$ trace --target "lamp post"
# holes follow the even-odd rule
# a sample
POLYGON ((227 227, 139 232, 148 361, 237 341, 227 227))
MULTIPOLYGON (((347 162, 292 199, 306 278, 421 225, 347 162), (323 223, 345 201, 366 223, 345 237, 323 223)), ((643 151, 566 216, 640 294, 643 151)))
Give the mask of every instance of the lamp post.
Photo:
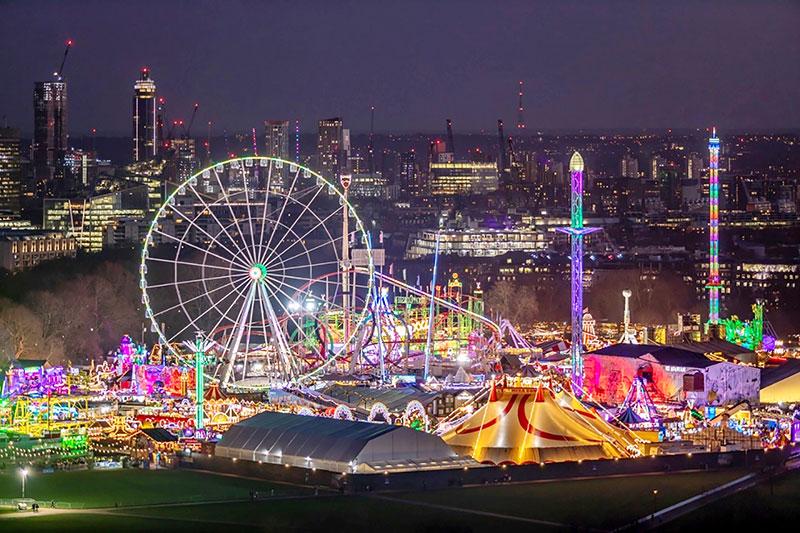
POLYGON ((22 479, 22 499, 26 498, 25 497, 25 485, 27 474, 27 470, 23 468, 20 472, 22 479))

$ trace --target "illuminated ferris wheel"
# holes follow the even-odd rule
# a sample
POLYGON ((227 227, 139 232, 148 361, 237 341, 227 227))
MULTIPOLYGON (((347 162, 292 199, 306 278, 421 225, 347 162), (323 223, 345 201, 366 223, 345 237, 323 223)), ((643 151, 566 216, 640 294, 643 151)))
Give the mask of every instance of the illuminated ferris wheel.
POLYGON ((200 331, 209 342, 213 361, 207 373, 228 388, 260 389, 298 382, 339 364, 351 354, 359 326, 363 324, 372 292, 373 264, 369 239, 359 218, 339 188, 318 174, 294 162, 268 157, 247 157, 228 160, 203 170, 172 189, 150 225, 141 256, 140 279, 144 309, 166 357, 186 358, 182 343, 200 331))

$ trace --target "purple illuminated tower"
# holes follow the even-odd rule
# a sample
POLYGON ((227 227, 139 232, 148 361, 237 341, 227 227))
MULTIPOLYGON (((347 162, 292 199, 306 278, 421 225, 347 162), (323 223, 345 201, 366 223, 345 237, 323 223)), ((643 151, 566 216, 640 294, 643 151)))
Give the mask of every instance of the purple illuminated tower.
POLYGON ((588 228, 583 226, 583 210, 582 206, 584 162, 580 154, 576 151, 570 159, 571 189, 571 226, 566 228, 559 228, 559 231, 570 234, 571 239, 571 351, 572 381, 578 395, 582 394, 583 367, 582 354, 583 286, 583 236, 600 228, 588 228))
POLYGON ((709 155, 710 159, 709 174, 709 278, 707 287, 709 291, 709 325, 715 325, 719 323, 719 299, 721 284, 719 268, 719 179, 718 170, 720 143, 716 133, 716 127, 714 127, 709 142, 709 155))

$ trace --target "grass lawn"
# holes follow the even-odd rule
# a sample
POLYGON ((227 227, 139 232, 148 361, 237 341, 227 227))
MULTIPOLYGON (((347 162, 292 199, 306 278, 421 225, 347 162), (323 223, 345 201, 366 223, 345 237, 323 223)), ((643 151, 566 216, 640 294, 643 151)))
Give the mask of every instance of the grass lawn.
POLYGON ((527 531, 535 527, 537 531, 550 531, 536 525, 450 511, 415 506, 361 496, 337 496, 266 502, 206 505, 201 507, 145 508, 119 512, 148 516, 164 516, 214 520, 230 520, 239 523, 252 524, 261 531, 371 531, 380 533, 403 532, 463 532, 496 530, 499 526, 527 531))
POLYGON ((711 531, 717 530, 740 531, 746 529, 752 531, 773 531, 793 530, 800 516, 800 471, 793 471, 775 479, 772 484, 766 482, 746 491, 738 493, 704 507, 664 525, 659 531, 676 531, 702 530, 711 531))
POLYGON ((468 509, 475 509, 503 514, 533 518, 577 526, 608 529, 622 525, 653 512, 653 490, 658 490, 656 505, 660 509, 745 475, 748 471, 731 469, 717 472, 680 473, 570 481, 561 481, 442 490, 392 495, 398 498, 423 501, 468 509))
MULTIPOLYGON (((266 495, 274 488, 276 495, 294 495, 310 493, 309 489, 280 484, 184 470, 161 470, 151 471, 134 469, 122 470, 58 472, 47 474, 36 472, 29 474, 26 483, 26 497, 42 500, 82 504, 87 508, 163 503, 247 498, 251 489, 266 495)), ((0 475, 0 500, 20 497, 21 481, 18 474, 0 475)))
MULTIPOLYGON (((117 533, 151 531, 190 532, 195 533, 229 531, 289 532, 340 531, 388 533, 432 532, 453 533, 487 531, 496 531, 498 527, 516 527, 526 531, 531 530, 533 525, 453 512, 411 506, 364 497, 337 496, 266 502, 202 505, 198 506, 141 508, 110 511, 106 514, 85 514, 77 513, 21 518, 0 518, 0 529, 5 533, 18 531, 28 533, 43 531, 81 530, 86 531, 113 531, 117 533)), ((550 529, 535 526, 536 531, 550 531, 550 529)))
MULTIPOLYGON (((82 514, 40 516, 24 518, 6 518, 0 519, 0 529, 5 532, 22 532, 26 533, 68 531, 102 532, 129 533, 154 532, 168 530, 172 533, 206 533, 225 531, 220 529, 219 524, 203 524, 185 521, 167 521, 156 519, 142 519, 119 516, 82 514)), ((260 531, 256 528, 241 528, 237 527, 236 531, 243 533, 260 531)))
MULTIPOLYGON (((550 482, 386 494, 391 498, 411 501, 391 501, 365 496, 326 496, 253 502, 112 509, 103 514, 75 513, 25 518, 0 517, 0 528, 3 532, 73 530, 126 532, 168 529, 172 532, 239 531, 374 531, 380 533, 496 531, 503 528, 543 531, 556 529, 536 524, 416 505, 411 500, 562 523, 574 527, 609 528, 627 523, 652 511, 652 490, 658 488, 658 507, 662 508, 746 474, 742 469, 725 471, 550 482)), ((113 505, 114 497, 122 504, 141 504, 182 500, 242 498, 253 489, 269 495, 270 483, 180 470, 158 471, 127 470, 106 472, 79 472, 36 475, 44 479, 41 486, 29 485, 32 496, 40 497, 35 491, 51 490, 57 500, 82 501, 95 507, 113 505)), ((793 512, 792 504, 800 495, 800 477, 798 473, 792 480, 775 484, 775 494, 783 497, 782 510, 793 512)), ((746 507, 750 513, 770 502, 768 485, 757 500, 746 507)), ((302 494, 303 489, 277 485, 275 495, 302 494)), ((704 508, 698 516, 715 517, 708 524, 719 525, 719 513, 731 512, 725 509, 712 513, 704 508)), ((0 488, 18 488, 14 481, 0 477, 0 488)), ((695 529, 696 518, 682 527, 695 529)))

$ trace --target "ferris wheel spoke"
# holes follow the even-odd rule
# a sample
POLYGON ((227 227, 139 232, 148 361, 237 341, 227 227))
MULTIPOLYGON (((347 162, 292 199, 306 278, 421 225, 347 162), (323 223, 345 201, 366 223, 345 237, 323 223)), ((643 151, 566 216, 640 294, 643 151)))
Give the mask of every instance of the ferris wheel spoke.
POLYGON ((250 231, 250 237, 252 248, 252 256, 255 258, 260 255, 256 246, 255 237, 255 232, 253 227, 248 186, 247 187, 248 178, 246 174, 244 165, 241 165, 240 167, 244 188, 244 199, 246 204, 247 218, 250 231))
MULTIPOLYGON (((285 371, 286 375, 290 377, 293 373, 292 360, 292 355, 291 350, 281 328, 276 314, 270 300, 266 292, 268 286, 267 282, 260 284, 259 288, 265 306, 267 310, 267 314, 274 337, 275 344, 280 357, 284 362, 285 371)), ((280 300, 276 298, 276 300, 280 305, 280 300)))
POLYGON ((266 340, 266 325, 268 321, 270 325, 271 338, 279 358, 273 363, 270 359, 270 365, 275 366, 280 369, 282 379, 287 380, 292 373, 290 353, 285 353, 281 346, 281 334, 279 323, 269 302, 266 292, 267 284, 262 284, 259 288, 259 303, 264 319, 262 322, 262 328, 265 338, 265 349, 268 344, 266 340))
MULTIPOLYGON (((250 341, 252 333, 253 318, 255 307, 254 303, 251 302, 249 314, 246 324, 247 336, 245 342, 244 358, 243 371, 242 376, 243 380, 246 378, 248 357, 250 346, 250 341)), ((253 297, 254 299, 259 291, 255 290, 253 297)))
MULTIPOLYGON (((175 340, 185 331, 190 327, 194 325, 196 329, 202 329, 196 324, 199 320, 213 309, 217 308, 214 306, 209 306, 199 315, 193 319, 189 316, 189 323, 171 337, 171 340, 175 340)), ((238 299, 238 296, 234 300, 235 303, 238 299)), ((231 291, 230 295, 237 291, 231 291)), ((248 280, 242 280, 246 282, 248 280)))
POLYGON ((300 214, 295 219, 292 224, 276 244, 271 249, 267 248, 269 255, 260 262, 264 263, 269 260, 273 256, 290 233, 296 235, 293 231, 298 221, 302 218, 319 195, 323 190, 323 188, 318 188, 311 200, 305 204, 300 214))
MULTIPOLYGON (((209 331, 209 335, 212 335, 221 325, 224 320, 230 320, 228 314, 233 308, 235 304, 239 302, 242 297, 241 293, 238 293, 246 283, 237 288, 237 297, 234 298, 224 313, 222 313, 217 321, 214 325, 209 331)), ((246 282, 250 280, 243 280, 246 282)))
MULTIPOLYGON (((282 303, 281 299, 276 297, 275 300, 278 304, 283 310, 288 319, 292 320, 299 332, 302 329, 297 321, 293 316, 293 313, 289 311, 287 307, 282 303)), ((272 287, 275 291, 279 292, 292 302, 292 298, 288 294, 276 285, 272 287)))
MULTIPOLYGON (((187 266, 205 268, 212 268, 229 272, 234 272, 230 266, 220 266, 211 264, 197 263, 183 261, 176 259, 167 259, 154 257, 150 257, 146 260, 172 264, 176 264, 175 263, 187 266)), ((238 268, 235 272, 239 272, 238 268)), ((242 272, 246 272, 243 269, 242 272)))
POLYGON ((227 247, 220 242, 213 236, 195 222, 199 215, 192 219, 187 216, 183 213, 178 210, 173 206, 167 204, 175 213, 185 218, 189 222, 190 226, 194 227, 200 231, 213 241, 214 243, 222 248, 234 257, 237 255, 227 247))
POLYGON ((183 240, 173 236, 154 227, 153 231, 178 243, 182 246, 185 245, 204 253, 215 257, 221 260, 241 267, 245 271, 250 270, 247 266, 238 262, 235 257, 227 258, 196 245, 188 241, 183 240))
MULTIPOLYGON (((283 250, 282 249, 282 253, 285 253, 292 248, 299 242, 301 242, 309 235, 319 227, 331 218, 336 214, 338 210, 334 210, 332 213, 327 216, 322 220, 315 226, 305 233, 305 234, 283 250)), ((321 244, 310 249, 305 252, 300 253, 287 259, 281 258, 281 261, 285 263, 290 261, 293 259, 323 246, 334 244, 330 242, 325 242, 321 244)), ((338 240, 342 237, 335 239, 338 240)), ((338 252, 337 255, 338 258, 338 252)))
MULTIPOLYGON (((264 238, 265 236, 264 228, 270 222, 274 222, 276 226, 280 225, 286 227, 285 225, 280 223, 276 220, 270 218, 281 210, 281 208, 277 206, 274 210, 267 211, 268 206, 265 204, 264 212, 262 214, 262 221, 261 236, 258 244, 266 251, 261 253, 261 257, 267 255, 268 250, 265 244, 264 238)), ((300 200, 301 200, 307 195, 318 189, 318 186, 310 186, 303 189, 298 189, 294 196, 291 199, 294 203, 301 204, 300 200)), ((260 263, 265 264, 262 259, 260 263)), ((279 196, 281 193, 277 193, 279 196)))
MULTIPOLYGON (((313 252, 325 246, 330 246, 334 248, 335 254, 337 258, 336 264, 340 263, 339 259, 339 255, 336 249, 336 242, 342 239, 337 237, 334 241, 323 242, 323 243, 316 245, 311 248, 304 249, 304 250, 288 258, 280 258, 281 263, 285 264, 290 262, 304 255, 308 255, 313 252)), ((267 264, 267 268, 271 268, 271 266, 267 264)), ((287 250, 292 247, 290 247, 285 250, 287 250)))
POLYGON ((184 301, 181 298, 181 302, 171 307, 158 312, 159 313, 152 314, 154 318, 163 314, 170 312, 179 308, 183 305, 187 304, 209 295, 229 286, 233 285, 238 282, 233 282, 233 281, 221 286, 193 297, 188 300, 184 301))
POLYGON ((242 241, 243 249, 247 255, 247 258, 251 264, 255 263, 255 258, 250 255, 240 226, 238 222, 238 218, 233 211, 230 198, 222 184, 218 173, 214 169, 213 174, 220 188, 220 192, 223 196, 229 212, 236 226, 242 241))
MULTIPOLYGON (((300 173, 300 167, 295 174, 290 187, 285 196, 285 199, 282 205, 280 212, 278 216, 278 220, 283 219, 283 214, 291 196, 291 194, 297 179, 300 173)), ((276 223, 272 230, 269 240, 265 248, 269 250, 275 234, 279 225, 276 223)))
POLYGON ((261 312, 262 319, 260 323, 262 336, 262 348, 265 354, 265 362, 268 374, 268 380, 271 386, 272 382, 273 362, 269 354, 270 352, 268 347, 269 343, 266 324, 267 322, 267 311, 264 306, 263 299, 263 290, 257 290, 259 298, 258 297, 259 308, 261 312))
POLYGON ((251 283, 244 305, 238 315, 234 328, 234 335, 230 338, 226 346, 226 350, 228 354, 228 363, 223 382, 224 386, 228 384, 233 374, 236 357, 244 330, 246 317, 249 309, 252 305, 252 301, 256 288, 256 284, 251 283))
MULTIPOLYGON (((201 202, 203 205, 205 210, 209 212, 209 213, 222 230, 228 237, 234 245, 238 244, 236 239, 229 233, 227 229, 227 225, 224 225, 216 215, 211 207, 218 201, 218 199, 213 202, 209 206, 203 199, 203 195, 199 191, 198 192, 190 182, 188 185, 195 195, 201 202)), ((231 254, 235 256, 237 254, 231 254)))
MULTIPOLYGON (((313 268, 331 265, 339 265, 341 261, 323 261, 325 262, 312 263, 301 265, 291 266, 287 267, 275 268, 270 269, 269 273, 276 273, 302 269, 307 268, 313 268)), ((309 281, 314 281, 307 278, 305 278, 309 281)), ((289 276, 280 276, 283 277, 291 277, 289 276)))
MULTIPOLYGON (((264 240, 264 230, 266 225, 267 219, 267 213, 269 209, 269 201, 270 195, 271 179, 274 161, 270 158, 270 165, 269 163, 268 173, 264 198, 264 204, 262 213, 261 226, 261 230, 260 235, 259 244, 263 244, 264 240)), ((260 263, 263 264, 263 260, 259 260, 260 263)))
POLYGON ((218 280, 223 279, 230 279, 229 274, 224 276, 219 276, 208 278, 199 278, 188 280, 184 280, 164 283, 160 284, 152 285, 147 285, 147 289, 153 289, 167 287, 172 287, 176 285, 180 285, 192 283, 198 283, 202 282, 218 280))

